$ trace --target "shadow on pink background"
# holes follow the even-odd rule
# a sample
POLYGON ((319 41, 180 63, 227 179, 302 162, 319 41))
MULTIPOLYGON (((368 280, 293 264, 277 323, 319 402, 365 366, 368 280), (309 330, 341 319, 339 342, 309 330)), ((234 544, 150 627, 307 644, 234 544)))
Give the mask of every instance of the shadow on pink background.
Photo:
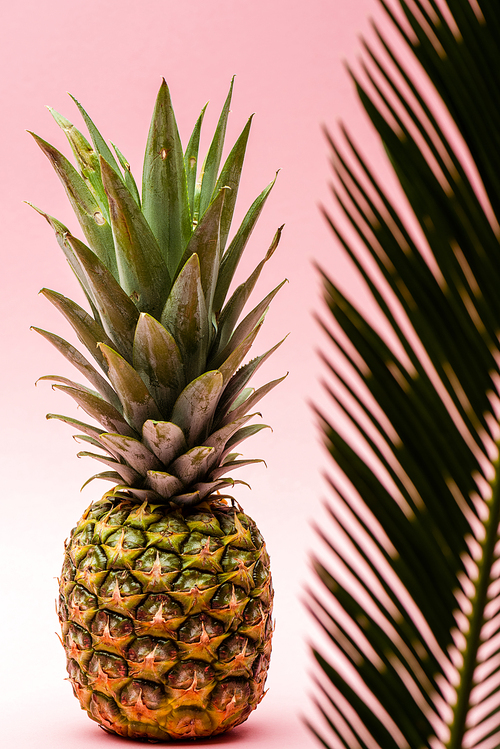
POLYGON ((54 633, 59 626, 53 609, 64 539, 85 507, 108 487, 94 483, 81 494, 78 489, 94 468, 78 458, 70 427, 44 419, 47 411, 76 415, 72 402, 45 383, 33 386, 39 376, 52 373, 74 376, 71 368, 51 346, 28 329, 33 324, 72 340, 63 319, 37 292, 44 285, 76 298, 80 294, 47 223, 22 201, 35 203, 77 232, 76 221, 59 182, 44 156, 25 130, 32 130, 70 155, 65 138, 43 105, 50 105, 80 126, 81 122, 67 90, 83 103, 103 133, 126 154, 138 179, 153 103, 163 75, 169 84, 184 146, 202 105, 210 99, 204 126, 204 147, 212 133, 233 74, 237 74, 227 141, 233 143, 250 113, 255 113, 239 200, 238 219, 279 168, 281 172, 241 267, 239 279, 245 278, 263 256, 278 225, 286 223, 281 245, 262 277, 260 298, 286 276, 289 280, 274 302, 255 348, 260 354, 290 331, 288 340, 266 365, 260 383, 290 372, 288 377, 261 405, 264 422, 273 426, 248 442, 244 455, 264 458, 269 468, 251 467, 244 478, 253 486, 237 495, 247 512, 255 518, 266 539, 273 563, 276 596, 276 629, 268 695, 246 724, 226 736, 197 746, 274 747, 320 746, 299 719, 312 716, 307 642, 315 630, 299 599, 310 574, 306 552, 316 543, 308 524, 319 513, 325 489, 320 473, 326 462, 308 401, 323 400, 316 347, 325 345, 312 315, 321 310, 319 281, 312 264, 316 260, 349 287, 352 271, 336 247, 320 215, 317 204, 330 202, 328 154, 320 123, 334 127, 338 116, 350 123, 357 138, 366 139, 366 127, 342 61, 359 52, 358 33, 368 30, 368 17, 376 8, 375 0, 191 0, 184 2, 165 0, 72 3, 27 1, 4 6, 0 35, 2 105, 0 149, 2 312, 2 484, 2 675, 1 679, 2 745, 54 749, 125 744, 124 740, 107 737, 79 709, 65 678, 63 651, 54 633))

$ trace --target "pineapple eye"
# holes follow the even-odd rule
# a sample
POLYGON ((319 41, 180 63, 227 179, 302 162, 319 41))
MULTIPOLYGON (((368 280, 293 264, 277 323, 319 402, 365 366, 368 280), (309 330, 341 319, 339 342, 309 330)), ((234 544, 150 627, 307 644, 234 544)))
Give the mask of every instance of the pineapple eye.
POLYGON ((93 655, 89 665, 89 674, 96 675, 102 671, 108 676, 112 678, 118 678, 127 676, 128 671, 126 662, 122 657, 103 652, 98 652, 93 655))
POLYGON ((232 678, 234 679, 226 679, 217 685, 212 694, 212 700, 214 705, 217 709, 222 711, 226 709, 228 705, 232 705, 236 707, 247 704, 250 697, 250 686, 242 679, 232 678))
POLYGON ((147 657, 152 655, 154 660, 159 662, 164 661, 175 660, 177 653, 177 649, 172 641, 167 641, 149 637, 138 637, 129 648, 127 654, 127 659, 136 662, 143 662, 147 657))
POLYGON ((160 684, 144 680, 133 680, 130 684, 123 689, 120 696, 121 703, 127 706, 135 705, 139 703, 151 710, 159 709, 163 696, 163 690, 160 684))
POLYGON ((127 528, 115 531, 108 536, 106 540, 106 545, 110 547, 114 547, 120 544, 125 548, 142 548, 146 546, 146 541, 143 533, 133 528, 127 528))
POLYGON ((67 642, 71 639, 78 648, 80 650, 90 649, 92 646, 92 640, 90 635, 86 630, 79 626, 74 623, 71 623, 68 629, 67 642))
POLYGON ((81 686, 86 686, 88 683, 88 678, 82 670, 75 660, 69 660, 67 666, 67 671, 71 680, 75 682, 81 686))
POLYGON ((213 678, 213 670, 211 666, 200 662, 192 661, 187 661, 177 664, 168 674, 168 686, 180 689, 188 689, 195 681, 198 687, 208 685, 213 678))
POLYGON ((223 642, 219 648, 218 653, 221 661, 227 662, 240 655, 244 655, 253 654, 255 651, 255 646, 248 638, 241 635, 234 635, 223 642))
POLYGON ((180 616, 182 613, 181 607, 168 596, 163 594, 151 594, 146 599, 137 609, 137 620, 142 621, 151 621, 158 613, 165 618, 180 616))
POLYGON ((78 566, 80 571, 87 570, 91 572, 98 571, 102 571, 106 569, 107 561, 106 555, 102 550, 100 546, 91 546, 87 553, 80 562, 78 566))
POLYGON ((69 598, 70 607, 76 608, 81 611, 86 611, 94 609, 97 609, 97 598, 82 586, 77 584, 73 588, 69 598))
POLYGON ((91 631, 93 635, 102 636, 108 633, 110 638, 123 638, 133 634, 133 625, 130 620, 112 611, 101 609, 92 620, 91 631))
POLYGON ((162 550, 158 550, 154 548, 150 548, 137 559, 135 565, 135 569, 142 571, 149 572, 152 570, 157 558, 160 564, 162 573, 169 571, 175 571, 179 569, 180 562, 178 558, 175 554, 168 553, 162 550))

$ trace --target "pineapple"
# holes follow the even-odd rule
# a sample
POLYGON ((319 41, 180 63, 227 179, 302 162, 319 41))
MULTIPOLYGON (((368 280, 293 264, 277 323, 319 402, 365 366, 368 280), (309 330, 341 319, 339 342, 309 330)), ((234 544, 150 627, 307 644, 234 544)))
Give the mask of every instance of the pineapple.
POLYGON ((109 480, 114 487, 86 510, 67 540, 60 584, 59 614, 70 682, 83 710, 105 730, 125 737, 155 741, 216 735, 241 724, 262 699, 271 650, 273 590, 266 547, 256 524, 227 492, 238 482, 226 474, 256 460, 242 460, 234 448, 266 425, 250 423, 256 403, 283 378, 253 390, 248 380, 277 347, 243 364, 279 285, 239 322, 244 307, 263 267, 278 245, 281 227, 265 256, 248 279, 228 295, 235 270, 274 181, 254 201, 232 239, 228 239, 251 119, 220 169, 232 84, 204 164, 197 169, 202 112, 183 153, 166 81, 161 82, 147 142, 141 196, 125 158, 115 145, 112 151, 78 101, 93 145, 66 118, 50 110, 70 142, 77 168, 50 144, 33 135, 62 181, 88 244, 83 243, 56 219, 37 208, 53 228, 60 245, 86 296, 89 312, 58 292, 43 288, 42 293, 62 313, 99 367, 59 336, 35 327, 85 376, 91 388, 57 376, 45 376, 77 403, 99 426, 62 415, 47 414, 74 427, 85 449, 78 454, 99 461, 107 469, 91 477, 109 480))

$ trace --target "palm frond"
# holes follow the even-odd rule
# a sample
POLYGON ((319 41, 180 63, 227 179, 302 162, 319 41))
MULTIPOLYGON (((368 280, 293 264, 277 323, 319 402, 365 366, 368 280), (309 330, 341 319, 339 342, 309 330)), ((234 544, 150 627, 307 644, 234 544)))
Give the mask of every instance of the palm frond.
POLYGON ((500 464, 498 456, 500 401, 500 2, 489 0, 380 0, 390 20, 390 34, 375 27, 376 42, 365 47, 361 74, 351 73, 362 103, 383 144, 407 201, 386 187, 344 128, 338 137, 328 136, 333 158, 335 217, 326 216, 337 240, 358 269, 376 307, 376 319, 344 294, 336 283, 322 270, 327 308, 322 324, 331 342, 331 356, 325 357, 328 396, 339 419, 317 410, 335 467, 330 476, 329 526, 318 530, 326 551, 313 562, 320 584, 309 592, 309 607, 330 644, 313 649, 318 664, 317 703, 326 725, 309 725, 324 747, 358 749, 493 748, 500 747, 500 464))

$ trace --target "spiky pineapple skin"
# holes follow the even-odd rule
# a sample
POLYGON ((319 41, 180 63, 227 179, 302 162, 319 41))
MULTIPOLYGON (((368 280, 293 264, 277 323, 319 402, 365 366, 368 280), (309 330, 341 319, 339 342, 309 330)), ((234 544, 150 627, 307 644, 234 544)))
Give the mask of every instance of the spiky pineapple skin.
POLYGON ((216 499, 191 508, 176 508, 105 497, 89 507, 78 522, 67 543, 60 584, 59 613, 69 678, 82 708, 107 731, 128 738, 155 741, 212 736, 226 731, 244 722, 263 697, 271 650, 273 590, 266 544, 253 520, 238 508, 216 499))

